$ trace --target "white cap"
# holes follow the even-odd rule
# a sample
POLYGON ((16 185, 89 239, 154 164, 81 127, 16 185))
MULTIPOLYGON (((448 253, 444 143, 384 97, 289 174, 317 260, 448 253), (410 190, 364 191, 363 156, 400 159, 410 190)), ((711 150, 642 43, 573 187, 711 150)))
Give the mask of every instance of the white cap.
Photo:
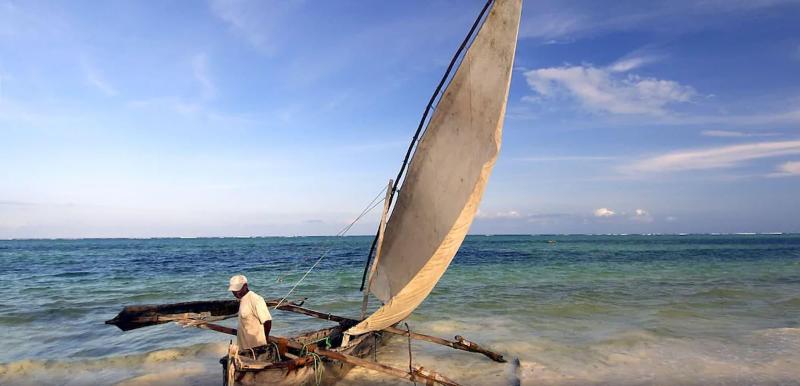
POLYGON ((236 275, 232 277, 231 276, 230 283, 228 290, 231 291, 237 291, 241 290, 245 283, 246 285, 247 283, 247 278, 243 275, 236 275))

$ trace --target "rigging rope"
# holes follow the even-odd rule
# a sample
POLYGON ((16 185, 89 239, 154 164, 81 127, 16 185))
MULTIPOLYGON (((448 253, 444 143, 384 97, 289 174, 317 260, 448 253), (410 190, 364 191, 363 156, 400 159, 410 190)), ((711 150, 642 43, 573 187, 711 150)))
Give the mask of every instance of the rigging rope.
MULTIPOLYGON (((386 199, 378 199, 383 195, 387 188, 385 186, 370 202, 355 219, 336 233, 334 237, 339 237, 343 236, 362 218, 385 200, 386 199)), ((333 248, 333 246, 329 246, 316 261, 294 285, 290 289, 272 309, 276 309, 286 301, 286 300, 293 292, 297 287, 310 273, 327 255, 333 248)))

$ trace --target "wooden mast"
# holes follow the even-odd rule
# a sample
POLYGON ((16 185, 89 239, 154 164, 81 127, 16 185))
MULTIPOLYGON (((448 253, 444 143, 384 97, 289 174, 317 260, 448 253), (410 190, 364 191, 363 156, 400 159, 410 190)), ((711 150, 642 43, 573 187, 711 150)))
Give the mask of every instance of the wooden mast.
POLYGON ((369 272, 369 276, 366 285, 362 303, 360 319, 363 320, 366 316, 366 312, 371 285, 380 259, 382 245, 383 241, 389 207, 391 204, 391 198, 393 191, 393 180, 389 179, 385 198, 384 202, 384 206, 380 222, 375 252, 375 257, 369 272))

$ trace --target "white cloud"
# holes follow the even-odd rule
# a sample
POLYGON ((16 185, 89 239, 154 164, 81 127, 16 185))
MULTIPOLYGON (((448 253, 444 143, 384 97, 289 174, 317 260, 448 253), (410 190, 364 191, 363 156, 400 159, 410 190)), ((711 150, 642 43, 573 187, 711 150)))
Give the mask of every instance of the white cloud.
POLYGON ((206 100, 214 98, 216 94, 216 88, 208 73, 208 59, 206 54, 199 54, 192 58, 192 68, 194 77, 199 83, 201 87, 201 97, 206 100))
POLYGON ((653 222, 653 218, 648 211, 647 211, 643 209, 635 209, 634 213, 631 217, 631 220, 641 222, 653 222))
POLYGON ((790 161, 782 164, 778 166, 778 171, 769 175, 769 176, 774 177, 799 176, 800 176, 800 161, 790 161))
POLYGON ((616 212, 608 208, 599 208, 593 211, 595 217, 612 217, 616 215, 616 212))
POLYGON ((563 96, 574 98, 587 110, 619 114, 667 115, 666 107, 670 104, 690 101, 696 94, 693 88, 670 80, 642 77, 632 74, 624 75, 624 72, 638 67, 650 60, 643 57, 631 57, 615 63, 606 68, 598 68, 590 65, 555 67, 536 69, 525 72, 527 82, 531 88, 544 98, 557 98, 563 96))
POLYGON ((761 142, 700 149, 680 150, 641 160, 623 169, 632 172, 663 172, 723 168, 735 166, 750 160, 787 155, 800 154, 800 140, 787 141, 761 142))
POLYGON ((721 130, 705 130, 700 133, 704 136, 715 137, 731 137, 735 138, 748 137, 773 136, 780 135, 780 133, 768 132, 745 132, 741 131, 721 130))

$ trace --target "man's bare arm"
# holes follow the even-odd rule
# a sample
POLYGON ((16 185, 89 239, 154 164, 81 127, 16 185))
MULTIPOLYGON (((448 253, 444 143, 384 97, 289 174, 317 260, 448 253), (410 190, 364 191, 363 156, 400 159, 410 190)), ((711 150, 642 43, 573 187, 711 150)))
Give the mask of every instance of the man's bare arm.
POLYGON ((265 336, 266 337, 268 338, 270 334, 272 324, 272 320, 267 320, 263 325, 265 336))

